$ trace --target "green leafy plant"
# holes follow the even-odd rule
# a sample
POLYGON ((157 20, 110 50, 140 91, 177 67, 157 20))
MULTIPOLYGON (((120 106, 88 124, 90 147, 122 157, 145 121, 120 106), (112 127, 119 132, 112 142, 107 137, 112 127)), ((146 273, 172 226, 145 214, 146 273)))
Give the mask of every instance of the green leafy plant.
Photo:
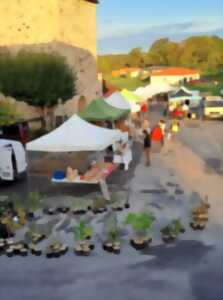
POLYGON ((74 239, 79 242, 84 242, 87 238, 92 236, 93 232, 93 230, 91 226, 89 226, 88 222, 84 220, 81 220, 78 225, 74 226, 73 231, 74 235, 74 239))
POLYGON ((27 203, 28 209, 29 211, 33 211, 33 212, 37 210, 42 207, 42 200, 41 202, 42 197, 40 193, 36 191, 34 192, 30 192, 27 197, 27 203))
POLYGON ((126 216, 125 224, 127 225, 131 225, 136 235, 138 236, 140 235, 147 236, 155 220, 155 217, 150 213, 129 213, 127 217, 126 216))
POLYGON ((82 200, 84 199, 75 199, 75 200, 72 204, 72 208, 76 210, 87 210, 86 202, 84 201, 82 200))
POLYGON ((114 213, 107 218, 106 219, 104 223, 104 229, 107 241, 113 243, 113 244, 120 241, 121 233, 121 231, 119 227, 118 226, 117 216, 116 213, 114 213))
POLYGON ((180 218, 172 220, 170 224, 165 227, 161 229, 161 233, 164 235, 169 236, 173 236, 177 237, 183 230, 184 232, 184 227, 181 222, 180 218))
POLYGON ((93 209, 97 210, 98 209, 105 208, 107 205, 107 200, 103 198, 96 198, 95 200, 94 198, 93 205, 93 209))

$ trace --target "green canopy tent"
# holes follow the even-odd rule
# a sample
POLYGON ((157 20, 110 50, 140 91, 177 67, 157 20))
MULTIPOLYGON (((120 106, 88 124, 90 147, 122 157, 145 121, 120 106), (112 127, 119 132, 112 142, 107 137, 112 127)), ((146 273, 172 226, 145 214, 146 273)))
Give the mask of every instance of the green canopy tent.
POLYGON ((137 103, 139 102, 143 102, 143 99, 139 96, 135 94, 136 93, 130 91, 126 89, 125 89, 121 91, 121 95, 128 101, 132 101, 137 103))
POLYGON ((108 104, 102 99, 97 99, 92 101, 89 105, 83 112, 79 113, 79 116, 83 119, 90 122, 105 121, 109 121, 113 122, 127 116, 130 112, 130 110, 119 109, 112 106, 108 104))

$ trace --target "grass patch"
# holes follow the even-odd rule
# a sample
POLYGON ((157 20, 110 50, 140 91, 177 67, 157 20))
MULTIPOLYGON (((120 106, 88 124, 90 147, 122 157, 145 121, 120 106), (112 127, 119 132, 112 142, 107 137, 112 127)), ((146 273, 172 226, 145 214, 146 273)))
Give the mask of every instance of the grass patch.
POLYGON ((128 77, 124 78, 116 78, 107 75, 105 78, 106 81, 111 84, 117 88, 122 90, 123 89, 127 89, 133 91, 140 87, 141 87, 145 86, 149 84, 149 81, 143 81, 137 78, 132 78, 128 77))

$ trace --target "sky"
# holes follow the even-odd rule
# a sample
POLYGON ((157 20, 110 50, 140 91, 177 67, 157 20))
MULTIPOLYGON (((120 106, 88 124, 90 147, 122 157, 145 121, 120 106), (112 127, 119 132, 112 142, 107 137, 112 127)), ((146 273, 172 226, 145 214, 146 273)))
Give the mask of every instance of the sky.
POLYGON ((180 41, 192 35, 217 35, 223 38, 223 0, 158 0, 154 1, 148 0, 100 0, 97 10, 97 24, 98 46, 98 53, 102 54, 125 53, 129 52, 132 48, 139 47, 148 50, 152 43, 156 40, 163 37, 168 37, 175 41, 180 41))

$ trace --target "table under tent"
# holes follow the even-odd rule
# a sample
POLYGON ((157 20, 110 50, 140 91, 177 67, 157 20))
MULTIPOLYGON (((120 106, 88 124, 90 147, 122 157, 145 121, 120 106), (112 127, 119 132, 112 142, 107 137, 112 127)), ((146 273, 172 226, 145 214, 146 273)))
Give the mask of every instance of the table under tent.
MULTIPOLYGON (((121 131, 117 130, 102 128, 91 124, 82 119, 78 115, 73 115, 72 117, 55 130, 31 142, 26 144, 27 151, 54 152, 95 152, 103 151, 104 150, 111 145, 123 139, 124 135, 121 131)), ((56 172, 51 180, 53 183, 60 184, 95 184, 100 185, 102 193, 105 199, 109 200, 110 196, 106 181, 106 179, 117 167, 117 165, 110 163, 102 163, 96 167, 96 161, 91 169, 86 172, 86 174, 78 174, 78 170, 73 170, 72 176, 67 177, 65 173, 61 176, 61 172, 56 172)))

